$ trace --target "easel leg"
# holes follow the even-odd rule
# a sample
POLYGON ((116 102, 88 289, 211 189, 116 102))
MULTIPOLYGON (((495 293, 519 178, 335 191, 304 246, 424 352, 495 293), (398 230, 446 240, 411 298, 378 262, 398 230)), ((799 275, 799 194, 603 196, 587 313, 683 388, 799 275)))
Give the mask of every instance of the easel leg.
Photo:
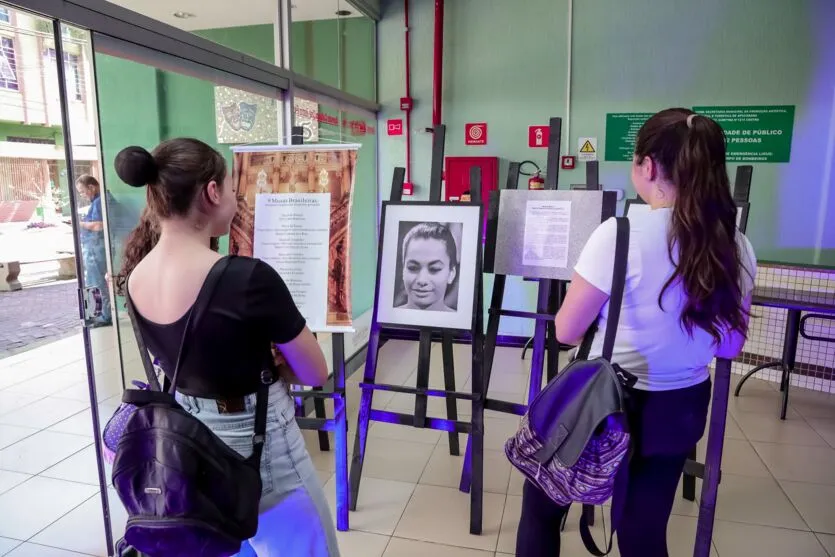
MULTIPOLYGON (((373 389, 362 389, 357 421, 357 428, 350 472, 350 510, 356 511, 367 440, 373 396, 373 389)), ((371 333, 368 345, 368 351, 363 382, 372 385, 375 381, 380 336, 379 329, 375 328, 371 333)))
MULTIPOLYGON (((482 396, 483 400, 487 398, 495 353, 498 331, 500 323, 500 314, 496 310, 489 315, 486 335, 484 341, 484 356, 482 370, 483 381, 482 396)), ((466 493, 470 491, 472 458, 472 438, 469 436, 467 444, 460 483, 459 490, 466 493)), ((506 281, 506 275, 495 275, 491 303, 491 309, 500 310, 503 302, 503 297, 506 281)), ((475 386, 475 374, 472 382, 475 386)))
MULTIPOLYGON (((452 337, 450 333, 444 331, 442 342, 442 350, 445 390, 455 392, 454 358, 452 337)), ((457 400, 453 397, 447 397, 446 402, 447 418, 452 421, 458 421, 457 406, 457 400)), ((460 454, 459 438, 456 432, 449 432, 449 445, 450 455, 457 456, 460 454)))
POLYGON ((349 531, 349 524, 350 488, 348 478, 347 423, 347 404, 345 388, 345 372, 344 339, 343 333, 332 334, 333 376, 334 392, 338 394, 334 399, 334 418, 335 426, 334 430, 335 452, 337 528, 340 531, 349 531))
MULTIPOLYGON (((432 340, 430 330, 421 330, 420 335, 416 387, 419 389, 428 389, 432 340)), ((427 409, 428 403, 428 396, 424 394, 417 394, 415 400, 414 427, 419 428, 424 428, 426 424, 427 409)))
MULTIPOLYGON (((316 417, 322 419, 326 418, 325 400, 320 398, 314 398, 314 413, 316 417)), ((321 430, 316 433, 318 433, 319 447, 321 451, 326 452, 330 450, 330 443, 328 431, 321 431, 321 430)), ((311 390, 318 391, 322 391, 322 387, 315 387, 311 390)))
MULTIPOLYGON (((682 479, 682 494, 683 498, 691 502, 696 500, 696 477, 688 474, 685 472, 682 479)), ((688 457, 689 460, 696 461, 697 459, 697 448, 693 447, 688 457)))

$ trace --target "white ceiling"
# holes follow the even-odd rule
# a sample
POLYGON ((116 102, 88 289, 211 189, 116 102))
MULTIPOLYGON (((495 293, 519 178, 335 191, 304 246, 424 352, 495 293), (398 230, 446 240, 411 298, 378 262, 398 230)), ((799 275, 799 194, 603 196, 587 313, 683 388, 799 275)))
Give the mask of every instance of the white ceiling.
MULTIPOLYGON (((195 30, 272 23, 276 20, 277 0, 110 0, 111 2, 141 14, 185 30, 195 30), (173 16, 174 12, 185 12, 196 15, 192 18, 182 19, 173 16)), ((351 12, 351 17, 360 17, 359 12, 344 0, 292 0, 292 21, 337 19, 336 10, 347 10, 351 12)))

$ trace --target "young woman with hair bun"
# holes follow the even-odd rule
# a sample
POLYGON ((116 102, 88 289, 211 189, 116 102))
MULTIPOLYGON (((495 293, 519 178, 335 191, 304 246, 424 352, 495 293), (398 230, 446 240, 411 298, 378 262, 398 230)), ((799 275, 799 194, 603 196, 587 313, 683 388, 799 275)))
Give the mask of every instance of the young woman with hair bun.
MULTIPOLYGON (((247 258, 232 257, 203 317, 193 335, 178 378, 177 399, 184 408, 212 429, 224 442, 244 456, 251 454, 256 393, 266 361, 272 361, 272 346, 277 344, 288 365, 279 368, 279 379, 270 387, 266 442, 260 470, 263 483, 258 533, 242 547, 242 556, 305 555, 313 557, 339 556, 333 522, 324 494, 295 418, 295 404, 289 393, 288 382, 320 387, 328 377, 327 364, 315 337, 308 328, 281 277, 267 264, 247 258)), ((150 152, 140 147, 129 147, 117 154, 116 167, 119 177, 130 186, 147 187, 147 210, 127 244, 123 272, 125 293, 132 300, 145 342, 167 376, 171 378, 188 315, 211 269, 223 258, 210 247, 212 239, 227 234, 236 208, 235 192, 227 176, 227 165, 222 155, 200 140, 182 138, 165 141, 150 152)))

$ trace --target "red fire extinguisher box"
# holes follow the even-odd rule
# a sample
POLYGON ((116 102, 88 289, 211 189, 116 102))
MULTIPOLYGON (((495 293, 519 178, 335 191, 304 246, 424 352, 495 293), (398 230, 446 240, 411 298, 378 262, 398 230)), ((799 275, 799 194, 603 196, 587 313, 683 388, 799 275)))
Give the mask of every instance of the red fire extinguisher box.
POLYGON ((489 205, 490 193, 498 189, 499 157, 445 157, 445 200, 452 202, 461 201, 463 196, 470 191, 470 169, 474 166, 481 167, 482 185, 482 201, 484 208, 485 229, 486 233, 486 222, 489 205))

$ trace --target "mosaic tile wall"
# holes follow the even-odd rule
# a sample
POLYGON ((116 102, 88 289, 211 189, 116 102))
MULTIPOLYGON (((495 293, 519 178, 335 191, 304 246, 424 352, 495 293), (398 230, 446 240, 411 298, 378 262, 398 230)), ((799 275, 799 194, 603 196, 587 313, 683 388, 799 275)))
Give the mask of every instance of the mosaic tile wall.
MULTIPOLYGON (((782 357, 787 311, 783 309, 765 307, 754 305, 748 341, 740 358, 734 365, 734 373, 745 373, 753 367, 768 362, 778 360, 782 357)), ((758 267, 755 292, 775 288, 802 292, 806 295, 835 305, 835 270, 818 269, 767 263, 763 262, 758 267)), ((835 342, 826 342, 806 339, 801 336, 798 343, 797 360, 791 384, 801 387, 835 393, 835 342)), ((835 319, 810 319, 806 321, 805 331, 807 335, 835 339, 835 319)), ((773 381, 780 381, 780 369, 771 368, 761 371, 757 377, 773 381)))

